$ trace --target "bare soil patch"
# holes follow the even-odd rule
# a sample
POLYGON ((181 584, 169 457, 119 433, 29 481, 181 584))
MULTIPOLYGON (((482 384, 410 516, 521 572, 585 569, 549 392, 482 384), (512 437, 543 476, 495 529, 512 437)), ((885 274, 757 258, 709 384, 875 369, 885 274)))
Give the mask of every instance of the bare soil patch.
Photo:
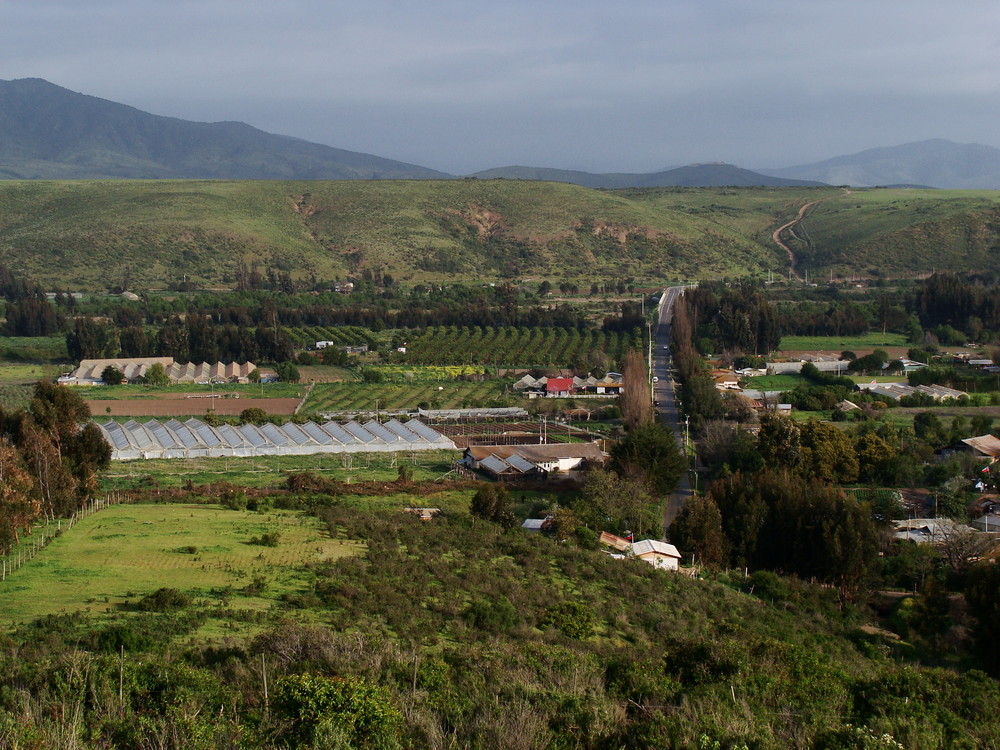
POLYGON ((221 416, 238 416, 244 409, 253 407, 262 409, 269 414, 282 415, 293 415, 301 399, 295 398, 232 399, 216 398, 174 398, 123 400, 91 400, 85 401, 94 416, 193 416, 200 417, 211 411, 221 416))

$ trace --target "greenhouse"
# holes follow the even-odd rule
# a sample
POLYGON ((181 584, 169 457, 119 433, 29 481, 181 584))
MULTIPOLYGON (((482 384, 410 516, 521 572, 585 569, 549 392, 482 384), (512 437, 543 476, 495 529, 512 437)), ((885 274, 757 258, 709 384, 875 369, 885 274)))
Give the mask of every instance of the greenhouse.
POLYGON ((451 440, 415 419, 404 423, 394 420, 382 423, 373 420, 365 423, 351 422, 340 424, 336 422, 275 425, 270 423, 259 426, 250 424, 213 426, 192 417, 184 422, 173 419, 166 422, 150 421, 143 423, 132 420, 123 423, 107 422, 97 424, 112 449, 112 460, 214 457, 247 457, 271 455, 303 455, 323 453, 370 452, 397 452, 447 449, 455 451, 456 447, 451 440))

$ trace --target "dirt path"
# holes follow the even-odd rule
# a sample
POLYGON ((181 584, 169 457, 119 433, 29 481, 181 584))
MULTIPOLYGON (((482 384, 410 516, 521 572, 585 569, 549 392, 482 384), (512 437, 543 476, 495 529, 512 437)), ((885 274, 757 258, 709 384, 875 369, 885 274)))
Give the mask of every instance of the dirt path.
POLYGON ((796 218, 776 229, 772 234, 772 238, 775 243, 785 250, 789 259, 789 271, 792 277, 799 281, 803 281, 803 279, 796 270, 797 261, 793 251, 782 239, 782 233, 800 223, 804 218, 807 211, 822 201, 812 201, 803 205, 799 210, 796 218))

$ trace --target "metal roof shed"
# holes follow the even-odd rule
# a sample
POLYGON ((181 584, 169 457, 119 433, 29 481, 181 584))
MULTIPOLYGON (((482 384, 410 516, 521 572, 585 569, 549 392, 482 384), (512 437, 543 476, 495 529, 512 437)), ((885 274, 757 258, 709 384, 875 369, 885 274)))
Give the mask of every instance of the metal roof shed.
POLYGON ((418 434, 436 447, 457 450, 455 444, 448 438, 420 422, 419 420, 414 419, 409 421, 405 424, 406 428, 418 434))
POLYGON ((361 452, 366 450, 367 443, 361 441, 351 433, 346 431, 343 426, 338 423, 332 421, 323 424, 321 428, 329 434, 343 446, 338 452, 361 452))
POLYGON ((380 423, 373 419, 362 426, 367 430, 383 441, 393 449, 402 450, 408 447, 407 441, 393 431, 388 429, 380 423))
POLYGON ((317 452, 333 452, 342 447, 342 444, 325 431, 317 424, 313 422, 307 422, 300 426, 303 432, 310 436, 317 445, 317 452))
POLYGON ((162 450, 157 441, 144 429, 142 425, 134 420, 130 420, 121 425, 123 430, 128 436, 129 441, 141 451, 143 458, 157 458, 162 457, 162 450))
POLYGON ((260 431, 270 442, 276 446, 278 455, 289 455, 299 453, 298 446, 279 428, 275 424, 266 423, 258 427, 260 431))
POLYGON ((172 431, 183 445, 185 449, 185 458, 208 457, 208 447, 186 426, 174 418, 166 423, 167 427, 172 431))
POLYGON ((112 447, 112 458, 115 460, 129 460, 141 458, 141 452, 138 447, 132 444, 127 434, 118 423, 112 422, 108 422, 100 426, 108 441, 112 447))
POLYGON ((163 424, 155 420, 151 420, 145 424, 147 431, 151 434, 162 449, 162 458, 183 458, 186 454, 184 447, 172 432, 163 424))
POLYGON ((190 418, 184 423, 198 438, 207 448, 209 457, 222 457, 230 454, 228 447, 224 445, 214 429, 210 426, 203 422, 194 418, 190 418))
POLYGON ((229 450, 229 455, 240 457, 244 457, 252 455, 252 446, 242 434, 229 425, 220 425, 216 431, 223 443, 229 450))
POLYGON ((281 429, 284 434, 297 445, 311 448, 315 448, 317 442, 299 426, 290 422, 282 425, 281 429))
POLYGON ((236 430, 251 444, 252 448, 250 455, 278 455, 278 449, 255 425, 249 424, 237 426, 236 430))
POLYGON ((404 425, 397 420, 393 419, 383 424, 386 429, 401 437, 405 442, 409 444, 411 448, 415 445, 419 444, 426 443, 426 439, 411 430, 407 429, 404 425))
POLYGON ((359 442, 364 444, 364 450, 372 452, 384 452, 390 450, 389 446, 382 439, 370 432, 361 425, 356 422, 351 421, 343 426, 346 431, 356 438, 359 442))

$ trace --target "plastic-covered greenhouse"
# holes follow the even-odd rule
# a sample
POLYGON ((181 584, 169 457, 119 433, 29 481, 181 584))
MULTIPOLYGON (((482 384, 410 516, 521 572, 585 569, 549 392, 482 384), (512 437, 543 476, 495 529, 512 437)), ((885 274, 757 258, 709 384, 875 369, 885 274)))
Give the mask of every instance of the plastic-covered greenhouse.
POLYGON ((335 422, 276 425, 270 424, 213 427, 192 417, 183 423, 175 419, 164 422, 151 421, 142 423, 133 420, 123 423, 108 422, 98 425, 112 449, 112 460, 212 457, 248 457, 268 455, 303 455, 321 453, 414 451, 426 450, 457 449, 451 440, 415 419, 404 424, 396 420, 380 423, 373 420, 363 424, 352 422, 341 424, 335 422))

